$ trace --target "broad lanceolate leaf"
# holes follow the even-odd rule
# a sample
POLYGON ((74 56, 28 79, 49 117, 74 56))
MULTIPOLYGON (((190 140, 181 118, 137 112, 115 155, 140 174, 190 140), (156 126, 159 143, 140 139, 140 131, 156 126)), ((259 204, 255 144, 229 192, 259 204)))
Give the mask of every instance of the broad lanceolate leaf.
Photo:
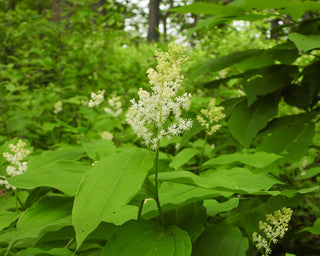
POLYGON ((223 69, 250 57, 259 52, 261 51, 259 50, 248 50, 244 51, 236 52, 229 54, 229 55, 214 59, 207 62, 194 72, 191 74, 191 78, 195 78, 205 73, 210 72, 214 72, 223 69))
POLYGON ((266 131, 267 134, 258 149, 259 150, 272 153, 284 155, 291 160, 297 161, 307 152, 308 148, 312 143, 312 139, 314 135, 314 129, 315 125, 312 120, 316 112, 312 112, 314 113, 301 114, 294 116, 287 116, 279 118, 275 120, 271 123, 270 127, 266 131))
POLYGON ((294 32, 289 34, 289 39, 292 40, 300 52, 305 52, 313 49, 320 48, 320 36, 318 35, 306 35, 294 32))
MULTIPOLYGON (((10 211, 2 210, 1 208, 0 213, 0 231, 7 227, 20 216, 20 213, 18 213, 10 211)), ((1 202, 0 202, 1 205, 3 203, 1 202)))
POLYGON ((257 135, 258 132, 266 126, 270 118, 277 114, 277 107, 278 97, 269 95, 263 97, 256 102, 248 108, 246 102, 243 102, 238 105, 237 106, 231 115, 228 121, 228 126, 232 134, 239 142, 241 144, 246 147, 249 147, 253 138, 257 135))
POLYGON ((28 238, 35 238, 39 239, 45 232, 50 232, 58 230, 63 227, 71 225, 71 219, 72 199, 68 197, 60 196, 45 196, 36 203, 22 214, 17 223, 17 233, 14 239, 18 240, 28 238))
POLYGON ((207 228, 202 234, 196 242, 193 247, 192 256, 218 255, 229 256, 245 256, 249 246, 248 238, 243 237, 239 228, 225 223, 221 223, 207 228))
POLYGON ((191 242, 187 232, 182 230, 176 226, 172 226, 165 228, 159 224, 149 221, 139 220, 141 221, 130 221, 126 223, 117 230, 113 236, 107 243, 104 249, 102 256, 117 256, 121 255, 142 256, 187 256, 191 255, 191 242))
POLYGON ((204 188, 220 189, 227 189, 227 191, 230 191, 246 193, 253 193, 257 192, 261 190, 267 190, 271 188, 274 184, 281 184, 281 182, 272 176, 264 173, 254 173, 247 169, 243 168, 236 168, 238 167, 227 170, 210 170, 203 172, 201 177, 190 172, 184 171, 179 171, 165 172, 159 173, 159 179, 164 181, 192 185, 204 188))
POLYGON ((191 158, 200 153, 200 151, 194 148, 185 148, 176 155, 174 157, 171 163, 170 162, 170 167, 176 169, 180 167, 189 161, 191 158))
POLYGON ((238 162, 257 168, 263 168, 271 164, 282 157, 282 156, 271 153, 261 152, 247 153, 243 152, 239 152, 237 153, 224 155, 220 155, 215 158, 213 158, 209 160, 202 165, 203 168, 211 167, 212 168, 216 167, 218 165, 227 165, 231 163, 235 163, 238 162))
MULTIPOLYGON (((178 208, 179 206, 186 205, 190 204, 190 203, 202 201, 203 199, 207 199, 217 197, 230 197, 233 193, 228 191, 224 191, 212 189, 207 189, 194 186, 175 183, 169 182, 165 182, 161 184, 159 194, 160 201, 162 208, 163 212, 178 208)), ((143 208, 142 217, 148 219, 158 215, 157 207, 154 200, 147 200, 143 208)))
POLYGON ((140 189, 146 176, 153 165, 154 156, 153 153, 145 150, 133 149, 117 154, 112 155, 102 159, 90 170, 84 175, 75 198, 72 215, 72 219, 76 234, 77 243, 79 247, 85 238, 98 226, 101 221, 110 222, 114 221, 115 217, 121 209, 125 207, 140 189))
POLYGON ((170 211, 165 214, 165 222, 167 226, 176 226, 188 232, 192 242, 196 241, 196 240, 203 231, 205 223, 207 218, 206 209, 201 202, 194 202, 196 203, 189 204, 185 206, 182 206, 170 211))
POLYGON ((238 207, 239 202, 239 198, 230 198, 228 201, 222 202, 221 203, 214 199, 203 200, 205 201, 203 203, 207 210, 207 215, 210 216, 214 216, 221 212, 224 212, 232 210, 234 208, 238 207))
POLYGON ((95 161, 96 161, 111 154, 115 153, 116 149, 116 148, 113 142, 108 140, 94 140, 89 142, 83 143, 83 146, 87 153, 89 157, 95 161))
POLYGON ((18 188, 31 189, 38 187, 50 187, 55 188, 63 192, 68 195, 75 195, 77 189, 79 185, 83 175, 83 174, 92 167, 84 163, 67 160, 63 161, 53 161, 33 169, 29 168, 23 175, 19 175, 8 179, 10 183, 18 188))
POLYGON ((307 227, 302 229, 301 231, 308 231, 313 234, 318 235, 320 234, 320 218, 318 218, 313 224, 311 227, 307 227))

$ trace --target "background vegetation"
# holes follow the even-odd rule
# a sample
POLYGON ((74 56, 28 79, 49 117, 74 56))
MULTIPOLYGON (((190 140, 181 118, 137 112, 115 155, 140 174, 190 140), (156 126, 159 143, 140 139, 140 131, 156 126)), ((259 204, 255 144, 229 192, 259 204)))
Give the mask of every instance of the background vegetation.
POLYGON ((272 247, 272 255, 320 255, 319 161, 320 135, 319 131, 320 51, 320 3, 316 1, 289 0, 179 1, 150 1, 150 7, 157 8, 156 15, 129 1, 1 0, 0 5, 0 145, 0 174, 16 187, 16 192, 0 186, 0 255, 183 255, 221 255, 225 256, 262 255, 254 246, 252 234, 259 231, 259 220, 265 220, 265 216, 285 207, 292 208, 293 214, 285 237, 272 247), (130 99, 137 98, 138 88, 151 89, 146 74, 147 68, 155 66, 154 50, 167 50, 170 41, 178 41, 184 44, 189 60, 182 68, 184 92, 192 93, 192 104, 185 116, 193 120, 193 127, 182 136, 161 142, 159 160, 159 198, 166 225, 162 226, 154 198, 154 153, 144 147, 125 120, 125 114, 130 105, 130 99), (21 138, 32 153, 27 156, 28 169, 23 175, 8 177, 6 169, 9 164, 1 153, 10 152, 9 144, 16 144, 21 138), (224 107, 225 118, 221 129, 210 137, 195 118, 214 96, 216 104, 224 107), (118 96, 123 111, 118 117, 104 111, 106 107, 113 108, 109 100, 118 96), (104 91, 105 100, 95 108, 88 107, 91 92, 104 91), (107 131, 113 135, 110 141, 100 135, 107 131))

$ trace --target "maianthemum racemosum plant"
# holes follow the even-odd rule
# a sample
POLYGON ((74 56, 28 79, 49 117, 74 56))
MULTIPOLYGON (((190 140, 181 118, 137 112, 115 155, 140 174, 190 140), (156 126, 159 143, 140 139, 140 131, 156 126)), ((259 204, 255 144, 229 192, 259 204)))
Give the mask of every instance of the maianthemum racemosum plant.
POLYGON ((180 67, 187 59, 183 52, 183 46, 170 43, 168 47, 168 52, 154 52, 158 63, 155 70, 151 68, 147 70, 148 77, 150 81, 152 93, 150 93, 140 88, 138 92, 139 100, 131 99, 131 106, 126 114, 126 120, 131 126, 138 137, 142 139, 145 145, 156 151, 155 166, 155 199, 161 219, 162 215, 158 194, 158 175, 159 147, 160 141, 165 137, 169 139, 173 137, 181 134, 192 127, 192 120, 182 118, 181 114, 183 109, 187 110, 191 104, 190 99, 192 94, 186 93, 178 95, 183 77, 180 73, 180 67))

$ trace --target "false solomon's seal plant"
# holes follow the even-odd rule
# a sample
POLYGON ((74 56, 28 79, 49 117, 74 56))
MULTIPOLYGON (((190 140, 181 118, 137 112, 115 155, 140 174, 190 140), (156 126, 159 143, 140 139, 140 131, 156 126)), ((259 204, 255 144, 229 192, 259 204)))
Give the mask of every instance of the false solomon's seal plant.
POLYGON ((168 139, 181 134, 192 127, 192 121, 188 119, 183 119, 181 116, 183 109, 189 109, 191 94, 185 93, 179 96, 178 93, 180 89, 183 78, 180 74, 180 67, 187 59, 183 52, 183 46, 170 43, 168 47, 168 52, 156 52, 155 54, 158 64, 155 71, 153 68, 147 70, 148 77, 152 86, 152 94, 140 88, 138 93, 139 97, 138 103, 135 99, 131 100, 132 105, 129 109, 126 115, 127 121, 132 127, 138 137, 143 139, 143 143, 147 146, 151 146, 152 149, 156 151, 155 166, 155 198, 161 219, 162 214, 158 194, 158 178, 159 144, 162 138, 167 137, 168 139))

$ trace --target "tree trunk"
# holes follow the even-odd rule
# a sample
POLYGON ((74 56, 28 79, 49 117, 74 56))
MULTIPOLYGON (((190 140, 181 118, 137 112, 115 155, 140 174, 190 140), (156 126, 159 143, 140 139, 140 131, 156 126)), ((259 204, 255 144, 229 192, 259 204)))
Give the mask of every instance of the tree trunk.
POLYGON ((148 33, 147 39, 149 42, 154 41, 159 41, 159 30, 160 12, 160 0, 150 0, 149 4, 149 8, 148 33))
POLYGON ((171 0, 170 0, 169 5, 169 7, 168 12, 167 10, 163 16, 163 21, 164 33, 163 38, 164 36, 164 41, 167 41, 167 18, 168 18, 170 14, 169 10, 172 9, 173 5, 173 2, 175 1, 171 0))
POLYGON ((52 19, 54 22, 58 22, 61 21, 61 16, 62 8, 61 3, 62 5, 63 0, 52 0, 52 7, 51 5, 52 11, 52 19))

